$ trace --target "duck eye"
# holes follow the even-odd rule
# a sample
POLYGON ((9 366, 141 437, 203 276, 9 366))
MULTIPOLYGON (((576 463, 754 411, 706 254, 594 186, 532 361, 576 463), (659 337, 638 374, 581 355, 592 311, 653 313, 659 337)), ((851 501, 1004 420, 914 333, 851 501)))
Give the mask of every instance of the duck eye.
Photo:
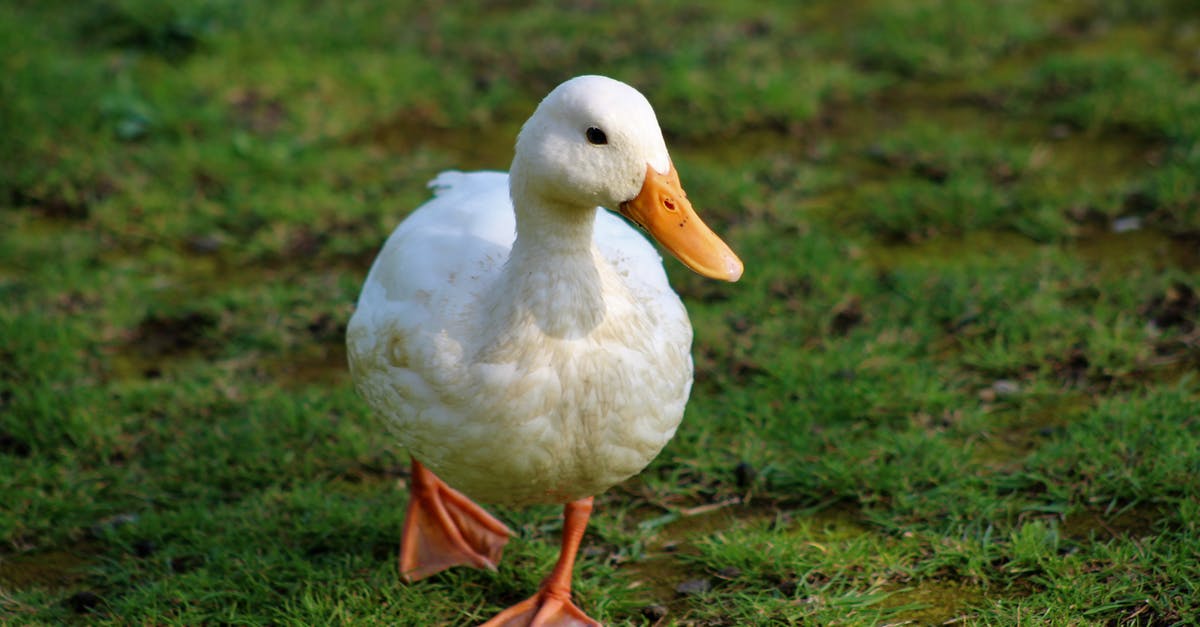
POLYGON ((593 127, 589 127, 586 131, 587 140, 592 144, 597 145, 602 145, 608 143, 607 137, 603 130, 593 127))

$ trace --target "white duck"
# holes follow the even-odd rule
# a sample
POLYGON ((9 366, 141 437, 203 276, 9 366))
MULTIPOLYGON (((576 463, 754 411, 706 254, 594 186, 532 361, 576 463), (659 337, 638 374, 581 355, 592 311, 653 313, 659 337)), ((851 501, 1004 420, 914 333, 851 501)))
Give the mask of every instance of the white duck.
POLYGON ((493 569, 511 531, 467 498, 502 504, 565 503, 563 541, 560 559, 537 595, 497 615, 488 625, 597 625, 570 601, 572 566, 596 495, 642 470, 672 437, 682 416, 692 382, 691 327, 683 305, 669 286, 658 253, 634 228, 597 206, 617 207, 698 274, 733 282, 742 275, 742 262, 695 214, 680 185, 651 105, 635 88, 608 78, 584 75, 561 84, 544 99, 519 133, 510 174, 445 172, 430 183, 436 196, 411 214, 389 238, 372 267, 346 334, 350 366, 359 390, 412 455, 411 495, 401 543, 401 575, 410 582, 459 564, 493 569))

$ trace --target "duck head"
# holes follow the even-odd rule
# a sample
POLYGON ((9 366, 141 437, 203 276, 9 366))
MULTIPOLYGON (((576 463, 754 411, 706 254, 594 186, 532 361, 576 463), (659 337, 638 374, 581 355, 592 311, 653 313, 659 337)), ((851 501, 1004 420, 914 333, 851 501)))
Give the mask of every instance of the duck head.
POLYGON ((582 211, 599 206, 614 208, 646 231, 685 265, 702 276, 734 282, 742 275, 743 264, 734 252, 698 217, 685 193, 669 155, 653 109, 642 93, 621 82, 601 76, 582 76, 568 80, 553 90, 539 105, 518 136, 511 174, 514 188, 514 203, 519 195, 538 199, 538 204, 582 211))

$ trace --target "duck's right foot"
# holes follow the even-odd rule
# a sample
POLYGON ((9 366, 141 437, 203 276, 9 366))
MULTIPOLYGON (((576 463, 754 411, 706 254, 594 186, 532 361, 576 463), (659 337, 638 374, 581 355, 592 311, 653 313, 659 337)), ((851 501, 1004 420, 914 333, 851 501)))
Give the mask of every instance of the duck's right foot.
POLYGON ((506 526, 462 494, 450 487, 413 458, 409 502, 401 541, 400 562, 401 577, 407 582, 419 580, 451 567, 459 565, 495 570, 504 546, 513 534, 506 526))

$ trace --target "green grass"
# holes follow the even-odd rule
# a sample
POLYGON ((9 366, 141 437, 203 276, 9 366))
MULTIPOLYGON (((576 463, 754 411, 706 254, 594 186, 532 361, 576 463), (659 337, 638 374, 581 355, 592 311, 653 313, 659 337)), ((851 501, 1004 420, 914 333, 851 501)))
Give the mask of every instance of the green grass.
POLYGON ((370 261, 393 226, 428 195, 423 183, 444 168, 506 168, 516 129, 547 90, 570 75, 598 71, 633 83, 653 101, 691 198, 747 263, 738 285, 713 284, 667 262, 696 326, 697 381, 684 425, 651 469, 600 497, 577 572, 576 595, 586 611, 609 624, 749 625, 1006 624, 1190 625, 1200 620, 1200 178, 1200 14, 1189 2, 819 1, 800 6, 695 2, 506 6, 449 4, 101 0, 76 4, 9 2, 0 9, 0 422, 0 624, 474 624, 531 593, 555 559, 560 525, 555 507, 498 512, 517 532, 498 573, 455 570, 409 586, 399 582, 396 559, 408 463, 354 392, 345 367, 343 331, 370 261))

